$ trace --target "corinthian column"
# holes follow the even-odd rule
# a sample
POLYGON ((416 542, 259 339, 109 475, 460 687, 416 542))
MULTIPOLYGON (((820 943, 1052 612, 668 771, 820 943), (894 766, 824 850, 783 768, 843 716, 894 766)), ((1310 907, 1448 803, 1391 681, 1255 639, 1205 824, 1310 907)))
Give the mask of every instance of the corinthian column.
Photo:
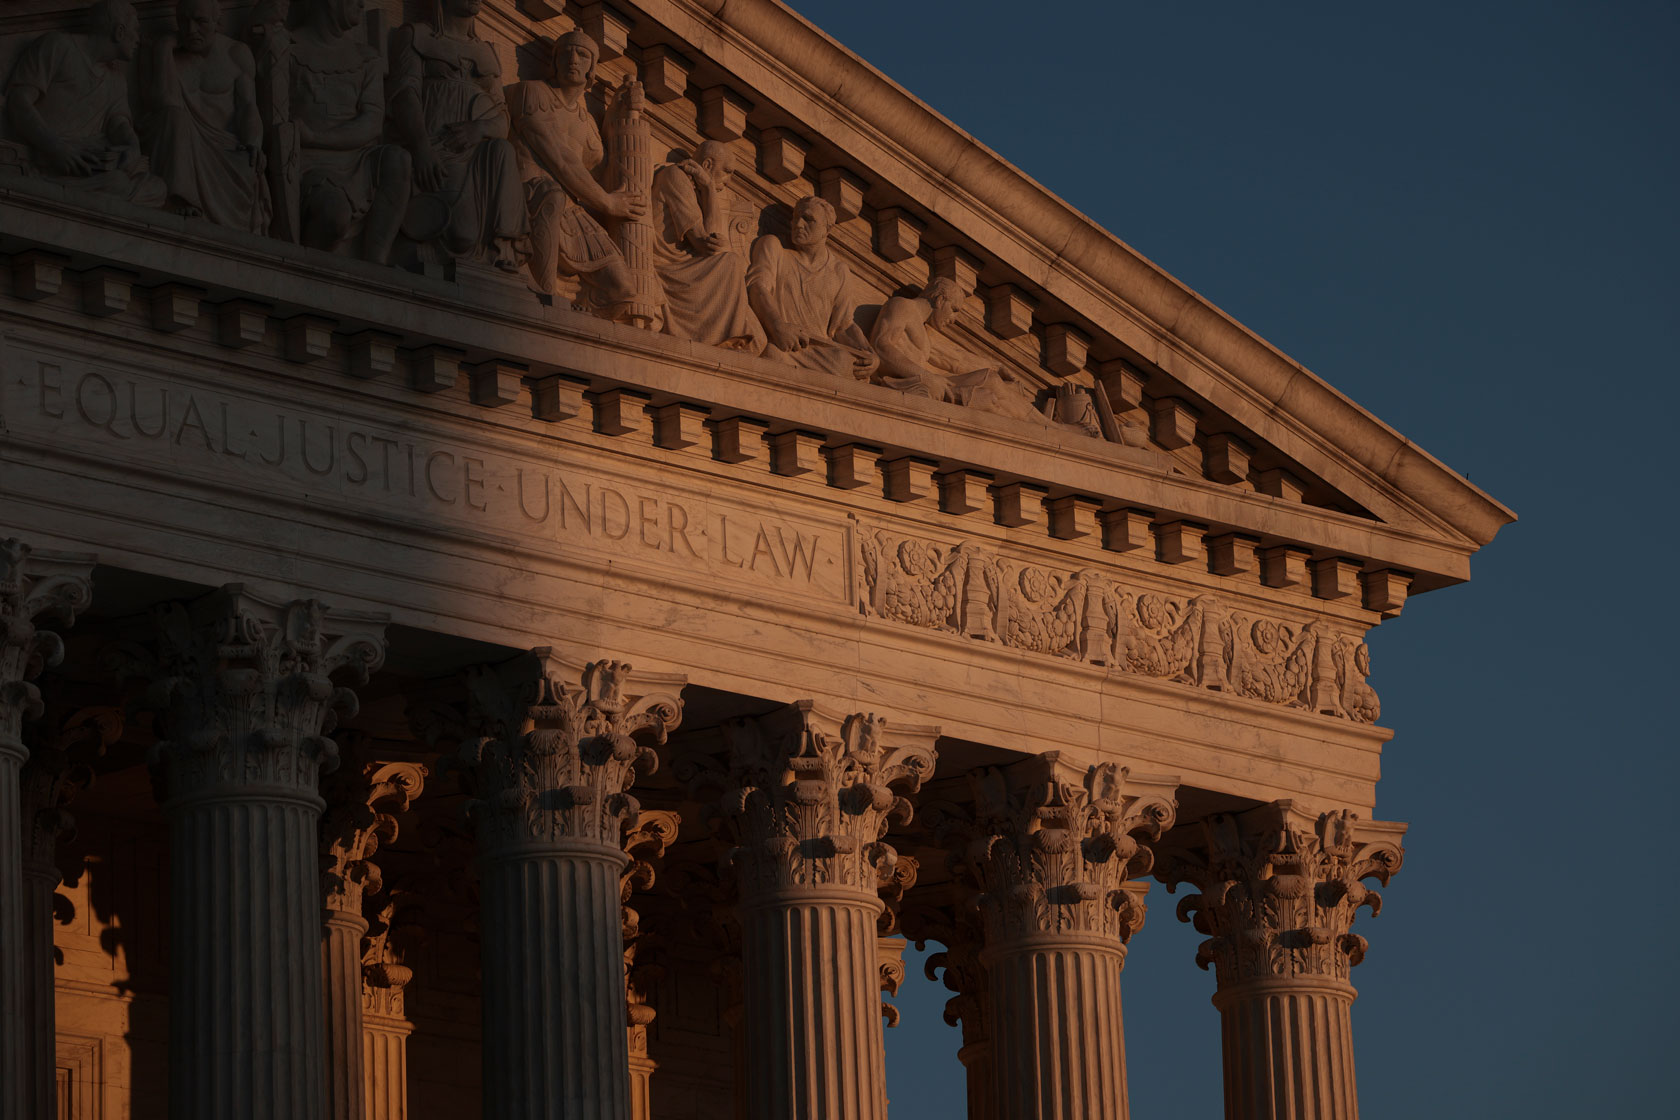
POLYGON ((1198 964, 1214 967, 1218 985, 1213 1001, 1221 1013, 1226 1118, 1238 1120, 1358 1120, 1350 1012, 1356 992, 1349 982, 1350 969, 1363 959, 1367 943, 1350 929, 1359 908, 1380 909, 1380 896, 1361 882, 1371 877, 1385 884, 1402 863, 1405 825, 1360 821, 1347 811, 1316 815, 1303 812, 1291 801, 1279 801, 1236 816, 1217 815, 1204 822, 1199 843, 1164 862, 1157 876, 1170 886, 1189 881, 1202 891, 1181 900, 1178 915, 1209 937, 1198 949, 1198 964))
POLYGON ((909 823, 911 796, 934 770, 936 729, 888 730, 884 720, 860 714, 839 720, 802 701, 760 719, 726 724, 732 783, 722 806, 740 845, 732 855, 739 872, 744 964, 747 1116, 752 1120, 885 1120, 886 1110, 877 923, 882 913, 881 888, 903 891, 896 851, 883 840, 890 823, 909 823))
MULTIPOLYGON (((25 904, 37 891, 26 889, 24 840, 35 829, 21 802, 20 774, 29 756, 21 735, 23 720, 41 712, 40 695, 32 680, 63 657, 62 641, 56 634, 37 627, 37 621, 55 618, 67 627, 90 601, 93 558, 35 551, 13 538, 0 539, 0 1120, 30 1120, 54 1114, 54 1068, 41 1060, 52 1053, 51 1000, 43 1006, 38 996, 40 923, 36 911, 25 904)), ((47 932, 47 985, 51 985, 50 896, 47 932)))
POLYGON ((327 781, 327 810, 321 824, 324 899, 323 964, 324 969, 328 1120, 365 1120, 368 1113, 364 1067, 363 976, 364 938, 370 926, 363 912, 364 899, 382 890, 382 873, 372 858, 382 843, 394 842, 399 825, 395 814, 406 810, 423 789, 426 767, 407 762, 369 763, 352 775, 340 771, 327 781))
POLYGON ((161 712, 160 738, 154 750, 171 847, 170 1027, 170 1115, 177 1120, 320 1120, 326 1102, 322 986, 320 873, 317 830, 323 807, 317 776, 337 765, 337 747, 329 736, 340 714, 355 713, 355 693, 332 683, 339 671, 361 682, 383 662, 385 618, 332 611, 311 600, 274 605, 232 584, 190 604, 172 604, 159 612, 156 665, 149 699, 161 712))
POLYGON ((1156 838, 1173 820, 1175 779, 1137 777, 1113 763, 1077 769, 1050 752, 1003 770, 989 769, 973 774, 975 815, 959 856, 959 870, 978 891, 984 947, 980 955, 988 987, 987 1025, 995 1114, 1015 1120, 1121 1120, 1128 1115, 1120 987, 1127 942, 1144 915, 1126 880, 1149 869, 1152 856, 1136 837, 1156 838))
POLYGON ((476 737, 463 746, 460 759, 475 797, 469 807, 479 840, 483 868, 482 887, 484 1115, 506 1120, 626 1120, 630 1107, 620 876, 628 860, 622 846, 624 830, 640 811, 629 790, 636 778, 657 768, 657 755, 645 741, 661 744, 680 720, 679 678, 661 679, 672 691, 627 697, 631 667, 606 660, 585 667, 580 687, 567 683, 571 672, 545 647, 498 668, 478 670, 469 675, 476 737))

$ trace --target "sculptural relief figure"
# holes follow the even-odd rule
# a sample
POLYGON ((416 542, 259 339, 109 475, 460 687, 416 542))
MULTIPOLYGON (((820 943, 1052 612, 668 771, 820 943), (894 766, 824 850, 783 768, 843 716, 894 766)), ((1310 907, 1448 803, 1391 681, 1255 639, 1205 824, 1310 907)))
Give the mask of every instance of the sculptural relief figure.
POLYGON ((301 156, 297 130, 291 119, 290 94, 291 35, 288 29, 290 0, 257 0, 248 15, 246 36, 255 64, 255 100, 264 131, 263 141, 267 180, 273 216, 269 232, 274 236, 295 243, 301 241, 299 198, 301 156))
POLYGON ((162 37, 155 45, 147 90, 150 111, 143 121, 152 168, 169 186, 167 207, 190 216, 202 216, 219 225, 266 234, 272 216, 262 157, 262 122, 256 105, 255 60, 249 48, 223 34, 221 12, 217 0, 180 0, 176 9, 177 35, 162 37))
POLYGON ((952 323, 961 301, 961 291, 953 280, 941 277, 930 282, 918 298, 895 297, 888 300, 878 316, 870 339, 881 360, 875 381, 906 394, 963 405, 1017 419, 1044 423, 1046 418, 1033 406, 1031 395, 1006 368, 981 364, 973 355, 942 353, 935 345, 936 337, 952 323))
POLYGON ((81 190, 96 191, 148 206, 161 205, 166 192, 163 180, 151 175, 134 126, 125 77, 125 65, 134 58, 139 42, 138 15, 129 0, 98 0, 89 7, 87 33, 48 32, 27 45, 17 57, 6 88, 5 111, 12 136, 28 148, 30 169, 50 181, 81 190))
POLYGON ((693 158, 661 166, 654 174, 652 193, 654 224, 660 235, 656 245, 656 269, 664 291, 667 332, 678 337, 722 347, 760 353, 766 345, 763 330, 746 297, 746 261, 730 242, 732 153, 727 143, 709 139, 698 146, 693 158))
POLYGON ((761 236, 752 247, 747 277, 749 303, 764 327, 768 340, 767 356, 835 375, 867 379, 877 366, 877 356, 854 319, 857 306, 850 295, 851 271, 827 243, 836 215, 828 201, 806 196, 793 207, 787 246, 776 235, 761 236))
POLYGON ((601 135, 584 99, 594 75, 600 47, 586 33, 574 30, 557 38, 546 80, 521 82, 508 90, 513 142, 518 154, 530 220, 532 249, 529 267, 534 286, 542 293, 554 294, 559 276, 580 276, 585 282, 584 302, 608 317, 621 317, 637 289, 623 255, 599 220, 642 218, 647 212, 646 198, 633 191, 608 191, 593 177, 605 154, 601 135))
POLYGON ((440 239, 450 254, 487 260, 502 271, 516 272, 529 254, 525 205, 517 155, 508 139, 509 120, 501 89, 501 66, 493 46, 477 38, 476 21, 484 0, 439 0, 433 23, 405 25, 392 34, 387 95, 393 130, 412 156, 415 187, 420 196, 410 206, 405 231, 419 242, 440 239))
POLYGON ((384 59, 362 39, 364 0, 312 0, 301 23, 292 32, 289 49, 289 117, 297 136, 300 169, 298 210, 304 244, 333 252, 353 246, 359 256, 375 262, 387 263, 409 201, 412 172, 410 156, 401 146, 381 142, 385 126, 384 59))

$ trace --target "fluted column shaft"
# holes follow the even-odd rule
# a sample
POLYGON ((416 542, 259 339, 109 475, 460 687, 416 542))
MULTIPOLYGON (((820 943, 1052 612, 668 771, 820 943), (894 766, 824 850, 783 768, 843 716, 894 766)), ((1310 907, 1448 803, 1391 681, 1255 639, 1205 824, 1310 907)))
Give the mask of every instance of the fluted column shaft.
POLYGON ((1358 1112, 1350 1011, 1356 993, 1350 985, 1332 980, 1294 978, 1254 983, 1219 992, 1213 999, 1221 1014, 1226 1120, 1357 1120, 1358 1112))
POLYGON ((1015 1120, 1122 1120, 1129 1115, 1119 981, 1126 951, 1119 941, 1107 937, 1050 935, 991 949, 984 954, 990 993, 992 1113, 1015 1120))
POLYGON ((744 901, 742 916, 745 971, 748 1116, 755 1120, 884 1120, 886 1113, 876 925, 882 908, 879 898, 857 892, 811 892, 744 901))
POLYGON ((483 996, 485 1084, 485 1115, 507 1120, 627 1120, 630 1105, 619 881, 626 859, 622 851, 582 844, 487 853, 482 889, 483 996))
POLYGON ((172 885, 170 975, 170 1107, 173 1120, 225 1120, 229 1117, 304 1120, 323 1116, 324 1040, 316 830, 322 803, 316 798, 244 794, 200 798, 168 807, 172 885))
POLYGON ((355 912, 326 910, 322 944, 325 1002, 325 1042, 328 1120, 365 1120, 363 1056, 362 940, 368 929, 368 922, 355 912))
POLYGON ((363 1056, 365 1113, 366 1120, 408 1120, 406 1042, 413 1030, 412 1025, 401 1017, 367 1014, 364 1018, 363 1056))
MULTIPOLYGON (((31 1023, 27 991, 29 980, 27 944, 30 934, 25 909, 25 889, 22 862, 23 825, 20 804, 20 774, 28 751, 0 724, 0 1120, 23 1120, 31 1116, 29 1065, 31 1023)), ((0 705, 13 702, 0 694, 0 705)))
POLYGON ((50 863, 32 860, 24 864, 24 918, 26 929, 24 942, 27 1040, 28 1044, 26 1059, 30 1073, 30 1120, 57 1120, 55 970, 53 931, 53 899, 61 877, 56 867, 50 863))

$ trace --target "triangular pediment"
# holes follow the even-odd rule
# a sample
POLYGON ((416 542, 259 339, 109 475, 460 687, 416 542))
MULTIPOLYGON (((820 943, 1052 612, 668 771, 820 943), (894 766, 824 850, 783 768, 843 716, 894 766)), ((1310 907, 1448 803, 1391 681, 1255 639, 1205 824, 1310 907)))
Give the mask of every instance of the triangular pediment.
MULTIPOLYGON (((602 201, 614 184, 614 160, 639 158, 654 177, 654 221, 674 221, 658 204, 657 175, 691 166, 705 151, 726 151, 735 171, 710 198, 710 249, 675 238, 677 252, 731 254, 800 291, 781 298, 842 304, 849 318, 821 341, 874 352, 869 370, 831 369, 833 392, 852 409, 891 416, 895 434, 921 418, 930 441, 964 429, 1062 464, 1054 469, 973 453, 973 468, 1033 482, 1050 494, 1085 495, 1108 511, 1145 503, 1160 520, 1176 517, 1272 543, 1296 540, 1319 557, 1350 553, 1369 534, 1389 542, 1356 553, 1368 567, 1413 570, 1424 588, 1466 577, 1468 556, 1513 517, 1508 510, 1035 182, 776 0, 640 0, 639 4, 564 4, 554 0, 486 0, 473 31, 484 50, 466 69, 508 106, 532 214, 547 203, 560 227, 561 276, 549 275, 544 305, 564 310, 576 300, 598 317, 565 320, 574 340, 624 301, 602 285, 590 238, 625 237, 602 201), (890 372, 883 323, 942 281, 958 300, 948 324, 913 314, 911 363, 941 370, 932 387, 890 372), (580 28, 599 51, 582 105, 556 103, 546 81, 556 40, 580 28), (543 112, 587 158, 596 186, 583 193, 540 168, 544 157, 521 130, 543 112), (799 200, 820 197, 835 218, 823 269, 802 273, 791 244, 790 216, 799 200), (636 82, 644 150, 634 158, 617 152, 613 120, 629 82, 636 82), (822 286, 838 269, 845 296, 822 286), (548 183, 549 196, 531 195, 533 175, 548 183), (1301 527, 1328 526, 1317 538, 1301 527)), ((392 107, 408 69, 423 75, 427 57, 431 3, 370 3, 361 51, 381 53, 392 107)), ((756 372, 779 361, 790 386, 811 397, 813 363, 793 361, 761 323, 759 336, 741 324, 717 329, 704 363, 756 372)), ((76 5, 36 0, 12 6, 0 45, 0 67, 13 74, 30 42, 76 22, 76 5)), ((667 302, 635 321, 655 335, 637 349, 694 365, 693 340, 667 302)), ((258 21, 285 7, 271 2, 229 11, 226 31, 264 53, 258 21)), ((30 150, 11 113, 0 161, 30 176, 30 150)), ((173 4, 139 4, 149 38, 167 32, 173 4)), ((128 80, 135 103, 146 104, 154 78, 138 66, 128 80)), ((535 299, 515 277, 501 277, 497 296, 535 299)), ((421 254, 409 266, 446 276, 455 265, 421 254)), ((389 105, 385 141, 402 141, 402 115, 389 105)), ((692 314, 768 318, 738 299, 735 311, 692 314)), ((601 322, 602 344, 619 346, 619 324, 601 322)), ((426 224, 424 207, 411 204, 404 231, 426 224)), ((291 35, 298 31, 307 0, 293 0, 291 35)), ((915 437, 892 438, 906 452, 926 451, 915 437)), ((275 205, 274 229, 286 226, 284 205, 275 205)))

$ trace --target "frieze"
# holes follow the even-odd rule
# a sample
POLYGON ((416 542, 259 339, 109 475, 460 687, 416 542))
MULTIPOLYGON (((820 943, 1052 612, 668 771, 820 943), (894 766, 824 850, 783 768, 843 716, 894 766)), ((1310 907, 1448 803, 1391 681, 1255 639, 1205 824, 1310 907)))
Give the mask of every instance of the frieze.
POLYGON ((619 561, 643 562, 841 605, 852 599, 849 527, 793 516, 774 516, 692 491, 558 463, 553 455, 527 458, 418 434, 411 428, 375 426, 292 402, 284 406, 159 371, 118 369, 13 343, 1 385, 0 405, 11 439, 35 438, 57 450, 88 449, 101 460, 193 477, 218 486, 239 485, 253 494, 317 505, 324 495, 375 518, 508 534, 528 548, 581 549, 619 561))
POLYGON ((1323 620, 1304 622, 1257 614, 1210 594, 1175 594, 1135 584, 1113 569, 1061 570, 1011 559, 989 546, 970 541, 946 544, 877 528, 859 530, 859 609, 865 616, 1117 670, 1121 672, 1244 697, 1362 723, 1372 723, 1381 714, 1377 695, 1369 683, 1369 649, 1358 637, 1332 631, 1323 620))

